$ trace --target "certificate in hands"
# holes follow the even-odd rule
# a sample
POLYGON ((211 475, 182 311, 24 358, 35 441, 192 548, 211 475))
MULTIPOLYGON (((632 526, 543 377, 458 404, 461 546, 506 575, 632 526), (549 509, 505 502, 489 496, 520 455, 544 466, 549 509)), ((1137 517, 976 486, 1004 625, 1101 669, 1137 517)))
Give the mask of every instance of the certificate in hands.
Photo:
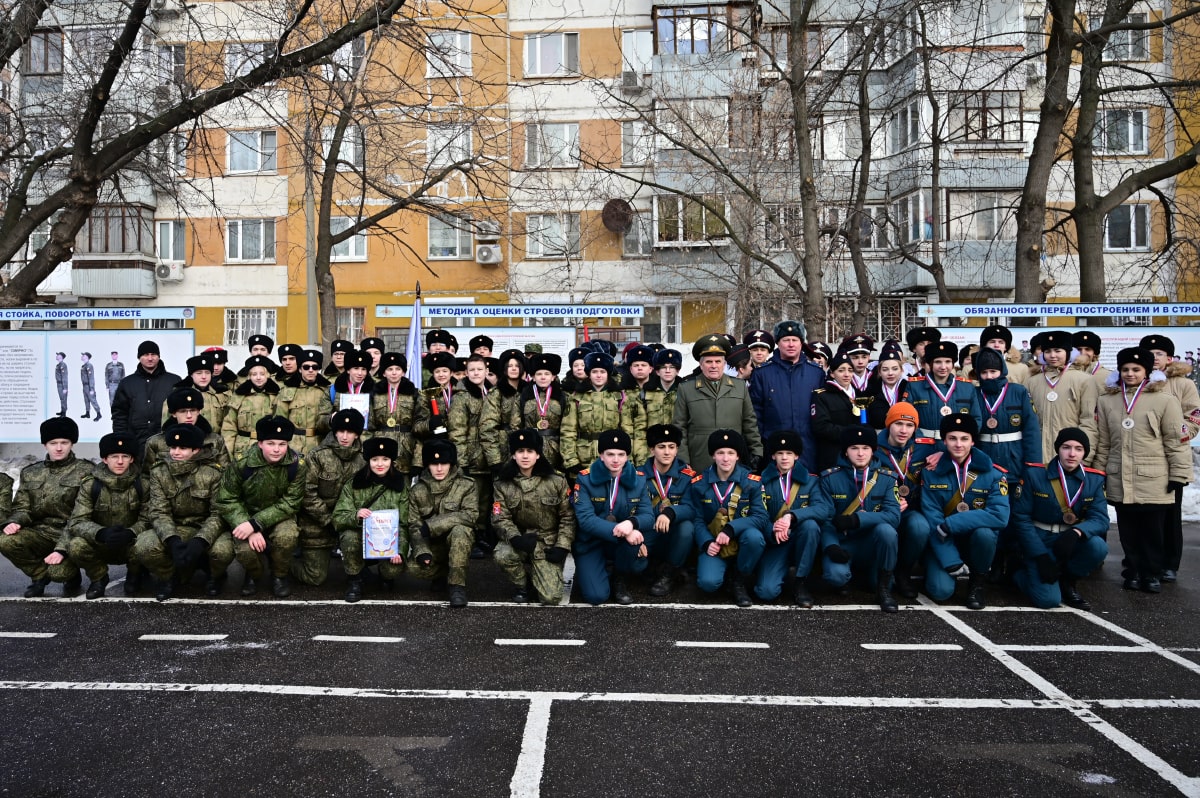
POLYGON ((374 510, 371 515, 363 520, 363 559, 388 559, 401 555, 399 548, 399 511, 395 509, 388 510, 374 510))
POLYGON ((355 409, 362 413, 365 418, 369 417, 371 408, 371 396, 368 394, 352 394, 344 393, 339 395, 339 410, 355 409))

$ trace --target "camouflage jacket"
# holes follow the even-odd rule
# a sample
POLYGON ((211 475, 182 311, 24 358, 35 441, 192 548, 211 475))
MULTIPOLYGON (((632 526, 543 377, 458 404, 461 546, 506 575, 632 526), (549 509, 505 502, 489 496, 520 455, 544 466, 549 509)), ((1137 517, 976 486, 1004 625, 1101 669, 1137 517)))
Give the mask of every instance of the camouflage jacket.
POLYGON ((301 375, 294 375, 286 380, 279 393, 276 405, 276 414, 287 418, 296 426, 296 433, 291 442, 291 448, 305 455, 318 446, 329 430, 329 420, 334 411, 328 390, 330 383, 319 374, 313 384, 304 383, 301 375))
POLYGON ((339 445, 334 434, 330 433, 321 444, 307 456, 307 476, 305 481, 303 511, 306 518, 323 527, 331 523, 333 510, 344 486, 364 464, 361 455, 362 449, 360 439, 356 439, 349 448, 339 445))
POLYGON ((13 502, 13 492, 14 480, 5 473, 0 472, 0 519, 6 519, 11 515, 13 502))
POLYGON ((545 392, 538 388, 536 393, 534 383, 527 384, 522 390, 513 425, 515 429, 529 428, 538 430, 543 439, 543 458, 559 471, 563 469, 560 434, 563 420, 567 409, 567 405, 574 397, 565 397, 563 387, 556 381, 549 386, 550 396, 548 405, 545 392), (546 409, 544 417, 539 409, 539 400, 546 409), (543 420, 546 424, 545 428, 538 426, 543 420))
POLYGON ((450 409, 448 428, 450 439, 456 446, 460 466, 469 473, 487 473, 488 467, 480 432, 481 417, 490 392, 486 397, 481 387, 464 380, 462 390, 455 396, 450 409))
POLYGON ((553 547, 570 548, 575 538, 575 518, 570 502, 570 490, 566 478, 552 471, 547 464, 542 470, 535 466, 534 473, 527 477, 521 475, 514 463, 509 463, 494 483, 495 499, 491 513, 491 522, 502 539, 510 541, 522 534, 535 533, 543 550, 553 547))
POLYGON ((186 541, 194 537, 202 538, 211 546, 224 531, 216 501, 223 475, 222 466, 202 452, 188 461, 164 460, 153 467, 149 472, 146 520, 161 541, 176 536, 186 541))
POLYGON ((356 514, 363 508, 374 510, 392 509, 399 510, 399 552, 406 557, 409 549, 408 504, 407 477, 395 471, 391 472, 385 480, 380 480, 371 473, 368 467, 364 467, 354 474, 343 486, 332 514, 333 525, 337 533, 357 531, 361 533, 363 522, 356 514))
POLYGON ((398 442, 399 451, 396 461, 398 470, 409 474, 414 468, 414 459, 417 446, 413 430, 419 401, 419 394, 414 383, 403 377, 397 387, 394 399, 389 394, 389 386, 385 380, 375 384, 371 397, 371 410, 368 426, 371 437, 386 437, 398 442), (388 408, 393 402, 395 407, 388 408))
POLYGON ((64 528, 72 513, 78 490, 84 478, 89 475, 96 464, 92 461, 77 458, 72 452, 62 461, 52 462, 48 458, 25 467, 20 473, 20 485, 16 492, 7 522, 27 526, 43 523, 48 526, 64 528))
POLYGON ((278 384, 269 379, 261 389, 257 389, 248 381, 241 384, 233 393, 221 429, 221 433, 231 457, 235 460, 241 459, 252 446, 256 437, 255 426, 258 420, 274 413, 279 390, 278 384))
POLYGON ((514 419, 519 419, 519 409, 521 389, 512 387, 506 380, 501 379, 489 393, 480 419, 480 436, 487 466, 504 465, 510 458, 507 439, 508 433, 521 427, 514 426, 514 419))
POLYGON ((56 548, 64 552, 70 538, 80 537, 93 544, 97 543, 96 534, 100 529, 111 526, 128 527, 138 534, 145 526, 141 517, 146 495, 146 489, 139 467, 135 462, 123 475, 114 475, 103 462, 94 466, 91 474, 83 478, 76 496, 71 516, 56 548))
MULTIPOLYGON (((172 386, 173 390, 178 390, 191 387, 200 391, 203 395, 204 405, 201 411, 201 416, 207 420, 213 430, 220 431, 233 392, 228 385, 215 381, 203 389, 197 388, 189 375, 172 386)), ((170 417, 167 404, 164 400, 162 420, 164 430, 170 417)))
POLYGON ((639 400, 645 411, 647 427, 659 424, 669 424, 673 423, 676 391, 679 381, 672 384, 669 390, 664 390, 657 375, 652 375, 644 388, 638 390, 637 395, 639 400))
POLYGON ((645 415, 635 409, 636 398, 615 388, 611 380, 609 386, 600 391, 591 390, 568 397, 567 410, 561 426, 561 443, 563 466, 568 469, 586 467, 599 457, 596 441, 600 434, 608 430, 619 428, 629 434, 633 444, 632 460, 639 463, 647 457, 645 415))
POLYGON ((426 468, 410 489, 408 505, 410 541, 414 556, 429 551, 427 542, 421 537, 420 530, 422 523, 427 524, 432 537, 440 537, 448 534, 454 526, 473 527, 478 509, 477 488, 474 480, 464 474, 458 466, 453 466, 445 479, 439 482, 433 478, 426 468))
POLYGON ((244 522, 251 521, 264 532, 284 520, 295 517, 302 505, 308 468, 303 456, 289 449, 279 463, 271 464, 266 461, 260 448, 255 445, 247 455, 225 470, 217 498, 218 510, 224 522, 232 529, 244 522))
MULTIPOLYGON (((223 438, 212 429, 207 419, 202 416, 197 420, 196 426, 205 432, 202 453, 222 467, 227 467, 232 460, 223 438)), ((141 464, 144 472, 149 473, 152 468, 159 463, 170 459, 168 446, 164 435, 178 422, 171 419, 164 424, 163 431, 152 436, 147 443, 145 453, 141 464)))

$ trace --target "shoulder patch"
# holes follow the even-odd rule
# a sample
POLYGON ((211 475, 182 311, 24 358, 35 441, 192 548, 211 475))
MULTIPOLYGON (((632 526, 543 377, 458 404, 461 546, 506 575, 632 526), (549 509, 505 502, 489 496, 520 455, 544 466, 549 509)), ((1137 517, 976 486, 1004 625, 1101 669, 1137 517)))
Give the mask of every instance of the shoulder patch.
POLYGON ((697 472, 690 468, 685 466, 685 467, 681 468, 681 473, 687 476, 696 476, 697 472))
POLYGON ((703 474, 697 474, 691 481, 692 484, 700 482, 703 478, 703 474))
POLYGON ((998 464, 994 463, 993 464, 993 468, 994 468, 1001 472, 1006 474, 1008 473, 1007 469, 1004 468, 998 464))
POLYGON ((642 470, 638 469, 635 469, 635 473, 639 476, 645 476, 645 474, 642 470))
POLYGON ((913 438, 913 444, 936 445, 938 441, 933 438, 913 438))
POLYGON ((819 476, 821 477, 841 471, 841 466, 835 466, 824 470, 820 472, 819 476))
POLYGON ((813 394, 819 394, 823 393, 827 390, 823 388, 819 388, 812 391, 813 394))
POLYGON ((1089 467, 1084 467, 1085 472, 1094 473, 1102 476, 1106 476, 1106 472, 1102 470, 1089 467))
POLYGON ((915 375, 907 378, 907 381, 917 383, 925 381, 925 376, 920 376, 915 375))
POLYGON ((1045 463, 1035 463, 1025 462, 1025 466, 1029 468, 1045 468, 1045 463))
POLYGON ((586 475, 588 474, 590 469, 588 468, 583 468, 579 473, 580 476, 586 475))
POLYGON ((955 380, 959 382, 971 383, 971 381, 965 378, 961 377, 955 377, 955 380))
POLYGON ((747 475, 748 479, 755 482, 761 482, 761 476, 756 474, 751 473, 747 475))

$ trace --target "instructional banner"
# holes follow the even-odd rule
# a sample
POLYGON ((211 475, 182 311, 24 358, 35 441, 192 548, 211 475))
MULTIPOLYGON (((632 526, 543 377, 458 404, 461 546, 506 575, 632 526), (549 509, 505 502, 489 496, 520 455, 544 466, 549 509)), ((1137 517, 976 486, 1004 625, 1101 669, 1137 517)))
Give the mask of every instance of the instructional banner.
POLYGON ((477 335, 485 335, 493 339, 492 357, 497 357, 507 349, 517 349, 523 351, 527 344, 540 344, 544 352, 558 354, 563 360, 564 364, 559 376, 565 376, 565 371, 570 368, 567 359, 570 350, 576 346, 576 331, 574 327, 447 327, 460 341, 459 355, 465 357, 471 355, 466 350, 469 339, 477 335))
POLYGON ((159 320, 164 319, 187 320, 195 317, 195 307, 134 307, 130 308, 110 307, 97 307, 77 308, 48 306, 42 307, 0 309, 0 321, 115 321, 153 319, 159 320))
MULTIPOLYGON (((1029 328, 1009 327, 1013 337, 1013 346, 1019 349, 1029 349, 1028 342, 1036 333, 1051 331, 1063 331, 1072 332, 1088 330, 1097 334, 1101 340, 1100 363, 1110 369, 1116 369, 1116 354, 1122 349, 1137 346, 1144 336, 1155 334, 1169 337, 1175 345, 1177 359, 1186 359, 1190 350, 1194 359, 1200 354, 1200 327, 1117 327, 1109 328, 1076 326, 1072 327, 1054 327, 1029 328)), ((961 347, 967 344, 978 344, 982 327, 941 327, 942 339, 950 341, 961 347)))
POLYGON ((1019 318, 1060 317, 1200 316, 1200 303, 1072 303, 1022 304, 988 303, 976 304, 923 304, 918 306, 918 315, 924 318, 989 318, 996 317, 1019 318))
MULTIPOLYGON (((582 319, 603 318, 640 318, 645 314, 643 305, 551 304, 519 305, 515 304, 421 304, 421 318, 522 318, 582 319)), ((376 305, 376 316, 381 319, 394 318, 412 318, 412 305, 376 305)))
POLYGON ((112 398, 121 379, 133 373, 138 365, 137 351, 141 341, 154 340, 158 344, 166 370, 184 377, 185 361, 195 352, 193 330, 48 330, 0 332, 0 443, 40 443, 39 427, 43 420, 61 413, 79 423, 81 442, 95 442, 112 430, 112 398))

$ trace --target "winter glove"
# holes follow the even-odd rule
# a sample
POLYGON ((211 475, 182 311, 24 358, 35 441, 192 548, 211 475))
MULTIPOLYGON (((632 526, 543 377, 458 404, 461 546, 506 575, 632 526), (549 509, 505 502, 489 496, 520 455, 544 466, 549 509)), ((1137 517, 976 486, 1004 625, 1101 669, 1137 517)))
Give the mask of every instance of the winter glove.
POLYGON ((119 526, 113 526, 101 529, 97 534, 97 539, 100 543, 108 548, 116 550, 124 549, 134 542, 135 536, 133 530, 119 526))
POLYGON ((427 552, 418 555, 416 558, 416 563, 422 567, 429 567, 432 562, 432 555, 427 552))
POLYGON ((560 565, 564 563, 569 553, 569 549, 558 546, 554 546, 544 553, 546 561, 556 565, 560 565))
POLYGON ((1049 554, 1041 554, 1034 558, 1038 574, 1040 581, 1044 584, 1051 584, 1057 582, 1059 578, 1059 568, 1049 554))
POLYGON ((1075 551, 1080 542, 1080 537, 1074 529, 1069 529, 1059 534, 1057 538, 1051 547, 1056 559, 1060 563, 1067 563, 1075 551))
POLYGON ((836 516, 832 519, 832 523, 836 530, 843 533, 859 528, 860 524, 860 520, 856 512, 848 515, 841 514, 836 516))
POLYGON ((175 535, 163 541, 164 548, 172 559, 173 564, 176 569, 182 569, 186 567, 185 562, 186 545, 179 536, 175 535))
POLYGON ((527 554, 532 554, 536 548, 537 540, 537 536, 531 532, 514 537, 509 544, 517 551, 527 554))
POLYGON ((1167 494, 1173 494, 1181 490, 1185 487, 1185 483, 1172 480, 1167 483, 1167 494))
POLYGON ((209 544, 201 538, 194 537, 184 545, 184 568, 196 568, 200 563, 209 548, 209 544))
POLYGON ((430 528, 427 522, 423 522, 420 526, 420 534, 422 538, 427 540, 431 538, 431 533, 430 528))
POLYGON ((824 549, 825 556, 832 562, 838 564, 844 564, 849 562, 851 558, 849 553, 839 545, 835 544, 829 546, 824 549))

